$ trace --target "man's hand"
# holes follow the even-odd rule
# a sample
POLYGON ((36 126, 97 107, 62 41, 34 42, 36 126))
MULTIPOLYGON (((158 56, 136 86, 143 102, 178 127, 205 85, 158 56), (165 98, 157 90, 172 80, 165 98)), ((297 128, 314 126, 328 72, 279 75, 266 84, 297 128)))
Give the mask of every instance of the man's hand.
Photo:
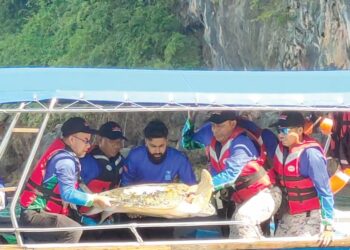
POLYGON ((192 203, 193 200, 196 194, 198 187, 198 185, 194 185, 190 186, 188 190, 186 195, 187 195, 185 199, 187 201, 185 202, 192 203))
POLYGON ((111 201, 115 200, 111 198, 106 196, 98 195, 94 195, 93 202, 93 206, 95 206, 102 209, 109 207, 111 207, 111 201))
POLYGON ((320 234, 318 242, 320 247, 326 247, 332 242, 333 238, 333 227, 329 225, 326 225, 322 233, 320 234))

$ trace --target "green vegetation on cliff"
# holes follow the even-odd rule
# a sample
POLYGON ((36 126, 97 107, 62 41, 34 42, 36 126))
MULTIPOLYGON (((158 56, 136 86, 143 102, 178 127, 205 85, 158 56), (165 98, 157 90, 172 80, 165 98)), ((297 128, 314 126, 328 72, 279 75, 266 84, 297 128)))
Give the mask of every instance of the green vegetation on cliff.
POLYGON ((0 0, 0 30, 1 34, 0 41, 0 66, 83 66, 106 67, 139 67, 162 68, 195 68, 201 65, 200 41, 192 34, 185 33, 175 13, 177 0, 107 0, 103 1, 93 0, 63 0, 59 1, 41 0, 0 0))

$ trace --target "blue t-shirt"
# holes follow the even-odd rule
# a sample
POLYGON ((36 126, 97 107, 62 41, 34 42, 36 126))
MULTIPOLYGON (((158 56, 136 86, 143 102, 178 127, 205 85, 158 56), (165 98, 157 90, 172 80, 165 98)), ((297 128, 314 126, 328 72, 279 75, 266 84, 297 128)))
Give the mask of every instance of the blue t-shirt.
POLYGON ((187 157, 181 152, 171 147, 167 147, 164 160, 158 164, 153 163, 149 158, 148 151, 146 146, 139 146, 131 150, 126 160, 126 164, 123 171, 122 176, 121 185, 126 186, 135 184, 152 183, 173 183, 178 177, 181 182, 192 186, 196 181, 192 166, 187 157))

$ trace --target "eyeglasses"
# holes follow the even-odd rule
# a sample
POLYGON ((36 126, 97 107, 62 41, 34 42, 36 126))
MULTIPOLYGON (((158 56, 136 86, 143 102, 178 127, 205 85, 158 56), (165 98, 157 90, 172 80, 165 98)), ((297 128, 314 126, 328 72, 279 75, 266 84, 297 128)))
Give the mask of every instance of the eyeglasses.
POLYGON ((281 134, 287 135, 289 132, 291 128, 285 127, 278 127, 277 130, 278 134, 283 133, 281 134))
POLYGON ((92 140, 90 140, 82 139, 76 136, 71 136, 81 141, 85 144, 87 145, 91 145, 92 144, 92 140))

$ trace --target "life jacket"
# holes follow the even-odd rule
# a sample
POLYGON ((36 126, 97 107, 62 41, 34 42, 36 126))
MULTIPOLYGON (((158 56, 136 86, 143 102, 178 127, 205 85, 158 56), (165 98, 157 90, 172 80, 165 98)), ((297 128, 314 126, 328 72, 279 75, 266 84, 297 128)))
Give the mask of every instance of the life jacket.
POLYGON ((305 134, 303 143, 291 148, 286 158, 285 158, 283 145, 280 143, 276 149, 274 161, 274 169, 277 174, 276 178, 284 193, 288 202, 289 210, 289 214, 297 214, 321 208, 317 192, 311 179, 300 174, 300 157, 304 150, 311 147, 318 148, 323 154, 323 150, 319 144, 314 140, 306 135, 305 134))
MULTIPOLYGON (((39 199, 43 200, 41 209, 53 213, 68 215, 69 211, 68 205, 62 201, 59 189, 58 182, 53 186, 49 188, 44 187, 43 183, 46 172, 48 162, 58 153, 63 151, 68 153, 72 156, 66 157, 74 160, 76 164, 76 167, 79 171, 80 167, 79 162, 77 158, 69 151, 65 149, 65 145, 61 139, 56 139, 49 147, 42 156, 34 168, 33 172, 28 180, 22 193, 20 197, 20 203, 22 207, 31 209, 31 205, 32 205, 39 199)), ((76 187, 79 185, 76 183, 76 187)), ((61 158, 64 159, 65 157, 61 158)))
MULTIPOLYGON (((123 162, 123 158, 121 154, 119 154, 111 159, 110 159, 96 146, 90 153, 97 162, 100 170, 100 175, 94 178, 88 183, 80 183, 80 187, 86 192, 94 193, 98 193, 116 188, 119 186, 122 167, 123 162)), ((83 206, 79 206, 79 213, 86 213, 90 208, 83 206)))
POLYGON ((334 122, 332 130, 332 135, 331 148, 330 152, 332 157, 339 159, 339 162, 342 169, 350 168, 350 112, 345 112, 343 113, 337 113, 333 114, 333 122, 334 122))
POLYGON ((96 193, 105 191, 110 190, 119 186, 120 178, 120 173, 119 171, 121 168, 120 164, 123 163, 123 158, 119 153, 115 158, 110 159, 98 148, 94 148, 90 153, 97 162, 100 169, 100 175, 95 178, 88 183, 85 183, 91 192, 96 193))
POLYGON ((330 185, 331 191, 335 194, 344 188, 350 180, 350 112, 339 112, 337 113, 333 113, 333 125, 331 137, 332 139, 331 141, 329 155, 334 158, 338 159, 340 168, 330 177, 330 185))
POLYGON ((241 203, 247 200, 256 194, 260 191, 272 185, 271 184, 270 180, 263 166, 266 159, 266 152, 261 141, 260 143, 257 138, 250 132, 244 129, 237 126, 228 140, 222 147, 219 159, 216 154, 215 147, 217 140, 213 137, 210 144, 208 148, 208 154, 211 165, 216 171, 218 174, 226 169, 226 161, 228 157, 229 159, 231 153, 230 150, 231 143, 241 134, 245 134, 260 146, 260 156, 255 160, 249 161, 243 168, 239 176, 235 182, 233 193, 231 198, 237 203, 241 203))

